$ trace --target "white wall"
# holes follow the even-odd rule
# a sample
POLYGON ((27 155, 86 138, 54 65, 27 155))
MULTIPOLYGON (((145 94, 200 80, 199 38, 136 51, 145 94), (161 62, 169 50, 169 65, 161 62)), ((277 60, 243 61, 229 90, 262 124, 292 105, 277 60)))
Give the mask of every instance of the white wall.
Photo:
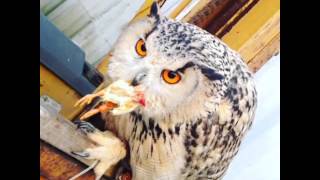
POLYGON ((255 74, 258 96, 258 106, 254 123, 243 142, 238 154, 232 162, 224 180, 280 180, 280 54, 271 59, 255 74))

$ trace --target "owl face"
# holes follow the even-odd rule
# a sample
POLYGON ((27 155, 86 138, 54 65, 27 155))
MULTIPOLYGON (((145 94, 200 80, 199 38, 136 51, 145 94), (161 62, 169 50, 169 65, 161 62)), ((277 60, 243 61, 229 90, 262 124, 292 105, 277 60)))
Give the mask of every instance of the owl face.
POLYGON ((161 17, 158 12, 158 7, 155 2, 152 6, 150 14, 147 18, 129 25, 124 31, 113 48, 108 70, 109 77, 114 81, 120 79, 132 82, 132 85, 139 86, 143 89, 146 106, 141 109, 151 116, 168 114, 178 110, 180 106, 194 103, 201 95, 205 93, 207 83, 213 79, 218 80, 222 79, 222 76, 213 70, 203 65, 197 58, 201 58, 201 54, 190 47, 196 48, 203 45, 202 41, 192 39, 192 32, 187 31, 199 31, 195 27, 172 21, 161 17))

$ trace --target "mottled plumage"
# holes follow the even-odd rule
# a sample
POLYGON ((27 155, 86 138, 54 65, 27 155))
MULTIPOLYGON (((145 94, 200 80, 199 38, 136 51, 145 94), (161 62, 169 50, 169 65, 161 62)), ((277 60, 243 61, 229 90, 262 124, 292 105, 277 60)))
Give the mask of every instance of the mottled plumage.
POLYGON ((113 82, 120 79, 134 81, 134 85, 142 85, 145 89, 145 98, 146 106, 138 108, 129 114, 119 116, 103 115, 107 122, 108 128, 112 129, 122 138, 128 141, 130 149, 130 163, 133 174, 133 180, 168 179, 172 180, 185 179, 221 179, 226 171, 232 159, 237 153, 244 136, 251 125, 253 120, 257 102, 257 95, 252 75, 238 53, 229 48, 225 43, 207 32, 193 25, 174 21, 159 15, 158 6, 154 3, 151 9, 151 14, 146 19, 130 24, 124 31, 113 48, 107 75, 113 82), (164 81, 161 72, 166 69, 181 74, 181 80, 176 84, 169 84, 164 81), (139 39, 145 40, 146 57, 141 57, 135 51, 135 45, 139 39))

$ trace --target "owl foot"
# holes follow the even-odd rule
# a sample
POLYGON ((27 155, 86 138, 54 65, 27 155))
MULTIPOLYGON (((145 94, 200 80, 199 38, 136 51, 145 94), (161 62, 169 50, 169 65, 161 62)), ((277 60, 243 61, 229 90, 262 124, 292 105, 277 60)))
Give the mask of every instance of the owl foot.
POLYGON ((113 139, 109 139, 109 145, 101 146, 97 146, 92 148, 88 148, 83 151, 71 151, 72 154, 83 158, 86 159, 94 160, 94 163, 88 168, 71 178, 73 180, 87 172, 91 169, 93 169, 96 176, 96 180, 100 180, 103 175, 105 172, 124 158, 126 154, 126 151, 121 142, 119 140, 119 143, 115 143, 113 139))

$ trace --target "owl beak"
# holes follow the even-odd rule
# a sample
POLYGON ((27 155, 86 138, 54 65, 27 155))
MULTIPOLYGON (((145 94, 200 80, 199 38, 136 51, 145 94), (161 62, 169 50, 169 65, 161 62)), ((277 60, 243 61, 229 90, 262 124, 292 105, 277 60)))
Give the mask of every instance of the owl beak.
POLYGON ((141 105, 144 107, 146 106, 144 95, 145 87, 141 84, 142 80, 146 77, 146 71, 141 71, 143 72, 138 73, 135 77, 131 82, 131 86, 134 86, 135 92, 135 97, 133 98, 135 102, 139 103, 141 105))
POLYGON ((131 82, 132 87, 133 86, 137 86, 140 85, 141 81, 146 77, 146 73, 145 72, 141 72, 140 74, 139 72, 131 82))

